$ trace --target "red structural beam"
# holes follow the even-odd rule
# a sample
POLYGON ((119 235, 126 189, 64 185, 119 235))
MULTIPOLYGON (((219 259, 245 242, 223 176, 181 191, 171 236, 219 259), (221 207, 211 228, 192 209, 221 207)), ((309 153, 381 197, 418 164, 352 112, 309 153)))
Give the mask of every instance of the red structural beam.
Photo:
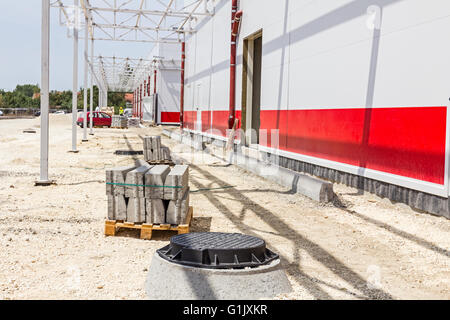
POLYGON ((133 95, 133 117, 136 117, 136 99, 137 95, 136 94, 136 90, 134 90, 133 95))
POLYGON ((147 87, 148 85, 146 80, 144 80, 144 85, 143 94, 144 98, 147 94, 147 90, 148 92, 147 87))
POLYGON ((184 82, 185 74, 184 76, 185 70, 185 43, 184 41, 181 43, 182 47, 181 67, 181 77, 180 96, 180 126, 182 129, 184 125, 183 121, 184 105, 184 82))
POLYGON ((238 0, 233 0, 232 5, 232 13, 231 36, 231 42, 230 65, 230 86, 229 107, 228 128, 232 130, 235 120, 235 114, 236 92, 235 94, 236 86, 236 49, 237 45, 236 43, 240 22, 243 12, 241 11, 237 12, 238 4, 238 0))
POLYGON ((140 88, 140 95, 139 93, 140 101, 140 107, 139 116, 142 121, 143 114, 143 111, 142 106, 143 108, 142 100, 143 96, 142 98, 143 92, 143 87, 141 83, 140 88))
POLYGON ((157 71, 155 68, 154 73, 154 94, 156 94, 157 90, 157 71))

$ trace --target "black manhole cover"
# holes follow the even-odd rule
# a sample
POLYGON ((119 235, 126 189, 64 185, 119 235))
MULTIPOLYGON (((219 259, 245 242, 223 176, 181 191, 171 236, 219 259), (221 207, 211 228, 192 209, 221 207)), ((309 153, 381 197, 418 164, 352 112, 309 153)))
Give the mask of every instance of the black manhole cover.
POLYGON ((206 233, 191 233, 179 235, 172 237, 169 245, 157 250, 158 254, 163 258, 171 262, 184 265, 202 268, 227 269, 236 269, 248 267, 256 267, 267 264, 273 260, 278 259, 278 255, 266 248, 266 244, 264 240, 256 237, 234 233, 206 233))

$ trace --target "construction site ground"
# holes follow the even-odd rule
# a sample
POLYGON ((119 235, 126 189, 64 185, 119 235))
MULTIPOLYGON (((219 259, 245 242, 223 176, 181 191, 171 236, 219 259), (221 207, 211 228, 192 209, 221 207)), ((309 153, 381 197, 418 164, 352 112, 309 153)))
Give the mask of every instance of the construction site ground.
MULTIPOLYGON (((239 232, 263 238, 270 249, 278 253, 293 288, 292 292, 275 298, 280 299, 450 299, 450 221, 442 217, 433 216, 343 185, 335 184, 334 189, 339 198, 334 203, 320 204, 209 155, 204 155, 163 136, 163 144, 171 148, 175 154, 193 160, 190 172, 191 204, 194 208, 193 232, 239 232)), ((35 187, 34 182, 39 179, 40 159, 40 118, 0 120, 0 299, 146 299, 144 284, 153 254, 168 243, 171 232, 157 232, 152 241, 139 240, 139 233, 125 230, 115 237, 104 237, 104 226, 107 209, 107 199, 105 191, 105 168, 131 164, 138 156, 114 156, 116 150, 142 150, 142 137, 146 135, 160 135, 163 128, 95 129, 95 136, 88 136, 89 141, 78 145, 79 154, 67 153, 71 148, 71 115, 50 115, 50 132, 49 176, 58 184, 46 187, 35 187), (27 129, 35 129, 36 133, 22 133, 27 129)), ((78 128, 78 141, 82 140, 82 130, 78 128)))

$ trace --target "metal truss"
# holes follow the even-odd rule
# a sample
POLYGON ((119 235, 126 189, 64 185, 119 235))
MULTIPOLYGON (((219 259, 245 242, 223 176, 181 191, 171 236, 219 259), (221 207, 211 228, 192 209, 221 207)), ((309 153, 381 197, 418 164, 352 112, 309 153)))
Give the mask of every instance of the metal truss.
POLYGON ((110 91, 119 92, 131 92, 141 83, 148 78, 148 75, 153 74, 154 69, 162 69, 179 70, 179 61, 169 60, 163 60, 159 58, 147 59, 126 58, 120 57, 95 56, 92 62, 93 68, 98 76, 97 79, 101 81, 104 86, 110 91))
POLYGON ((60 8, 60 24, 72 28, 77 25, 81 29, 88 20, 89 34, 90 40, 161 43, 178 43, 181 33, 195 33, 191 23, 201 17, 212 15, 208 10, 208 0, 191 0, 185 8, 176 8, 176 0, 80 0, 80 8, 74 8, 72 0, 56 0, 51 3, 51 7, 60 8), (82 11, 83 14, 75 14, 76 10, 82 11), (76 16, 80 17, 77 22, 76 16))
MULTIPOLYGON (((60 24, 67 27, 68 35, 73 37, 73 84, 72 115, 72 148, 70 152, 77 153, 77 99, 78 77, 78 44, 80 29, 85 30, 80 38, 84 38, 84 110, 83 141, 87 142, 87 97, 89 68, 91 73, 90 84, 90 112, 93 112, 93 85, 94 79, 99 88, 99 107, 107 106, 108 91, 132 92, 138 87, 142 88, 144 81, 148 79, 153 70, 162 69, 180 69, 181 61, 165 60, 161 57, 154 57, 145 59, 128 58, 94 55, 94 42, 101 40, 126 42, 165 43, 184 43, 185 33, 196 33, 195 26, 196 20, 202 17, 213 15, 214 0, 42 0, 41 66, 41 133, 40 178, 35 185, 48 185, 52 183, 48 177, 49 123, 48 112, 49 108, 50 22, 50 7, 57 8, 59 12, 59 20, 60 24), (89 41, 91 51, 88 55, 89 41), (184 7, 179 6, 183 1, 184 7)), ((94 134, 92 117, 90 117, 90 134, 94 134)))

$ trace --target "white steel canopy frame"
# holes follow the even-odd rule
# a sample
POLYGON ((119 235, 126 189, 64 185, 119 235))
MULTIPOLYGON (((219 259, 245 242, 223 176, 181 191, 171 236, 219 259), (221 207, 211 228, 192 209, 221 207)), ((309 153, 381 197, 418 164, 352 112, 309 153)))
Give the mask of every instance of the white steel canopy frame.
MULTIPOLYGON (((189 4, 182 8, 176 8, 177 0, 80 0, 80 5, 76 7, 72 5, 72 0, 57 0, 52 2, 51 6, 60 9, 59 20, 60 25, 67 26, 68 30, 84 28, 89 32, 80 33, 79 39, 83 39, 83 34, 88 34, 93 47, 94 41, 107 41, 157 43, 163 43, 176 44, 181 43, 185 33, 196 33, 191 22, 201 17, 213 15, 208 9, 208 0, 198 0, 184 1, 189 4)), ((99 87, 105 92, 131 92, 141 84, 154 69, 158 69, 164 61, 155 57, 139 58, 107 56, 97 56, 90 59, 86 57, 91 71, 99 87)), ((173 60, 173 66, 178 64, 173 60)))
MULTIPOLYGON (((209 0, 192 0, 185 8, 177 9, 175 6, 175 0, 81 0, 78 10, 82 10, 85 17, 91 20, 89 35, 92 40, 120 41, 142 42, 157 43, 179 43, 179 33, 194 33, 195 30, 190 22, 200 17, 212 15, 207 9, 207 4, 209 0)), ((69 26, 74 24, 71 13, 75 10, 73 5, 71 5, 70 0, 57 0, 52 3, 52 6, 60 9, 60 24, 69 26)))
MULTIPOLYGON (((107 104, 107 91, 131 92, 142 85, 151 72, 159 68, 168 68, 175 69, 179 68, 178 61, 171 60, 166 62, 162 57, 140 58, 124 58, 108 55, 104 56, 98 55, 94 57, 94 41, 105 41, 159 43, 181 43, 185 37, 185 33, 194 33, 196 29, 192 27, 198 18, 214 15, 213 10, 208 11, 208 4, 214 0, 56 0, 42 0, 42 30, 41 65, 42 69, 41 120, 41 140, 40 179, 35 185, 47 185, 51 182, 48 177, 48 148, 49 142, 48 131, 49 123, 48 118, 49 102, 48 97, 49 87, 50 7, 59 9, 59 24, 67 27, 69 37, 73 35, 74 43, 74 71, 73 76, 74 80, 72 152, 76 152, 76 106, 78 79, 78 39, 85 39, 84 58, 84 82, 85 90, 88 85, 87 73, 91 74, 90 85, 91 94, 90 105, 91 112, 93 106, 93 79, 99 88, 99 97, 101 106, 107 104), (91 47, 90 58, 88 54, 89 39, 91 47), (188 5, 180 7, 181 1, 188 5), (84 33, 79 31, 84 28, 84 33)), ((84 118, 86 118, 87 102, 87 91, 84 93, 84 118)), ((84 121, 84 141, 87 141, 86 130, 87 125, 84 121)), ((91 131, 92 135, 92 121, 90 121, 91 131)))
POLYGON ((154 72, 154 70, 164 69, 179 70, 180 60, 166 60, 156 57, 145 59, 139 58, 95 56, 92 62, 93 68, 104 86, 108 91, 115 92, 131 92, 154 72))

